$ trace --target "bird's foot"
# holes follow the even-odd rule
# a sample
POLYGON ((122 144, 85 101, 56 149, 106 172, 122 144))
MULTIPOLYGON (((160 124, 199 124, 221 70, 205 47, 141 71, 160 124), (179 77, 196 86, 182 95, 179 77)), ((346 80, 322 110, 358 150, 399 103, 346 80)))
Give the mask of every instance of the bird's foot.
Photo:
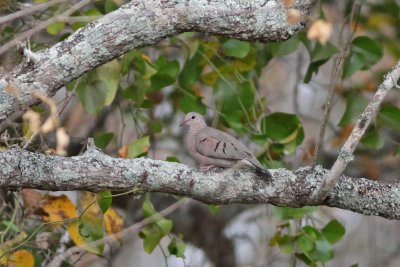
POLYGON ((216 166, 212 165, 200 165, 200 171, 204 172, 208 171, 216 166))

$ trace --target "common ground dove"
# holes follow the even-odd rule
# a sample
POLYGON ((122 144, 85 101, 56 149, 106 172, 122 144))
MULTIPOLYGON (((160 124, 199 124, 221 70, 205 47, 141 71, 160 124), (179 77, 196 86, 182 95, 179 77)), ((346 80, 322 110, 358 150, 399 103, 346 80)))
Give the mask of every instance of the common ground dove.
POLYGON ((213 167, 218 167, 229 168, 240 162, 247 162, 254 166, 266 176, 271 177, 270 172, 265 168, 261 164, 256 158, 242 143, 232 136, 226 133, 208 126, 207 125, 202 115, 195 112, 191 112, 186 115, 181 127, 185 126, 188 127, 185 136, 185 140, 189 153, 200 165, 200 170, 207 170, 213 167))

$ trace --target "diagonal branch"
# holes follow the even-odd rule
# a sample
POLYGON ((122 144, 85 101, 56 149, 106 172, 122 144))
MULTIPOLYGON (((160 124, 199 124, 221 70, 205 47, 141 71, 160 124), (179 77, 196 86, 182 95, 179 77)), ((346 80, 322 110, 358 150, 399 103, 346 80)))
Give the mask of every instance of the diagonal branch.
POLYGON ((369 125, 372 119, 377 113, 384 98, 393 87, 398 87, 397 83, 400 77, 400 60, 389 73, 385 75, 383 81, 378 88, 373 98, 359 117, 350 135, 341 149, 337 159, 328 173, 325 175, 324 180, 319 189, 314 192, 312 196, 313 201, 317 203, 321 202, 328 195, 329 191, 333 188, 340 178, 348 163, 353 160, 353 153, 369 125))
POLYGON ((312 167, 301 168, 294 171, 283 169, 272 170, 273 177, 266 182, 250 170, 229 169, 225 170, 219 169, 214 172, 202 173, 182 164, 148 159, 144 158, 130 159, 111 158, 93 147, 89 147, 83 155, 75 157, 48 156, 30 152, 15 147, 0 154, 0 187, 4 189, 15 190, 26 188, 32 188, 46 190, 79 190, 100 191, 104 190, 123 191, 137 189, 136 193, 153 192, 161 192, 169 194, 185 196, 210 204, 223 204, 236 203, 259 204, 269 203, 275 205, 297 207, 308 205, 323 205, 350 210, 367 215, 375 215, 390 219, 400 219, 400 184, 389 184, 367 180, 362 178, 351 178, 343 176, 329 193, 328 198, 318 203, 311 203, 310 196, 328 171, 318 166, 310 174, 312 167))
POLYGON ((113 59, 125 53, 134 48, 157 44, 162 39, 188 31, 204 32, 223 35, 239 39, 253 41, 281 41, 287 39, 304 27, 316 0, 296 1, 291 8, 297 9, 302 15, 302 20, 295 24, 288 24, 286 10, 281 1, 271 1, 267 0, 247 1, 228 0, 224 1, 192 0, 163 1, 153 0, 149 1, 133 0, 114 11, 80 29, 63 41, 56 44, 52 47, 36 53, 34 64, 25 62, 16 67, 9 73, 0 79, 0 123, 15 111, 37 104, 39 100, 32 97, 32 92, 37 91, 46 96, 52 96, 62 87, 88 71, 113 59))

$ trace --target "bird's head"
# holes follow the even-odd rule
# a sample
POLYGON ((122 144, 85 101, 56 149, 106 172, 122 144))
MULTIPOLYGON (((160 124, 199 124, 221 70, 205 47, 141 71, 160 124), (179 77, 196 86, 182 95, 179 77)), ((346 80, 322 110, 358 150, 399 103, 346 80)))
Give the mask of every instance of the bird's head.
POLYGON ((182 127, 186 125, 190 126, 188 127, 196 126, 196 128, 202 128, 206 127, 206 124, 204 119, 202 115, 196 112, 190 112, 186 114, 184 120, 180 125, 180 127, 182 127))

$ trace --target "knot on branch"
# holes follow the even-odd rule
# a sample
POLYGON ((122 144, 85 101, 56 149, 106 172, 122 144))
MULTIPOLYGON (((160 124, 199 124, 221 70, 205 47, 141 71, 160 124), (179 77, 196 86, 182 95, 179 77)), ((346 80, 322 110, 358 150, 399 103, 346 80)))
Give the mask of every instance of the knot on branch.
POLYGON ((95 143, 93 138, 88 138, 87 143, 87 149, 85 153, 83 154, 97 154, 101 153, 101 150, 95 146, 95 143))

